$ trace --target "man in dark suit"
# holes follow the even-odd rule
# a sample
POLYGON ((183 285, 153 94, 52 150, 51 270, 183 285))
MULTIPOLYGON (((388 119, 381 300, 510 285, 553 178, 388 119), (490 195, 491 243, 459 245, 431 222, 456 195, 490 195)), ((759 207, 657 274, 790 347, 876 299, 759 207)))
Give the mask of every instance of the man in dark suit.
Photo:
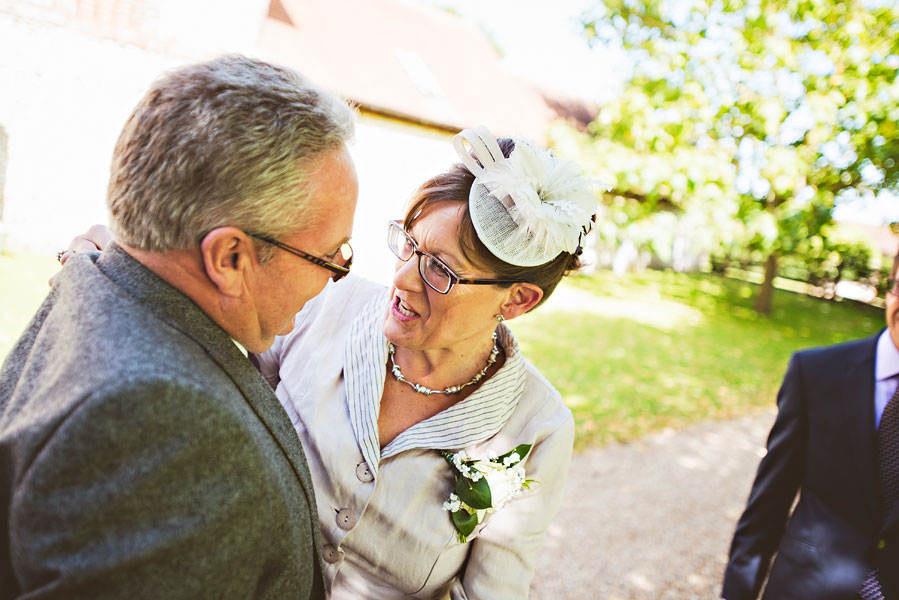
POLYGON ((721 595, 728 600, 756 599, 767 576, 764 599, 847 599, 899 598, 899 391, 899 289, 894 282, 899 264, 898 256, 893 264, 891 286, 886 298, 887 329, 872 337, 830 347, 801 351, 792 357, 778 396, 778 415, 768 440, 768 452, 761 462, 748 502, 735 531, 721 595), (791 512, 798 491, 799 499, 791 512))
POLYGON ((103 252, 74 255, 0 370, 0 598, 324 598, 317 515, 307 463, 294 430, 269 386, 247 360, 245 351, 264 352, 277 335, 291 331, 294 314, 334 276, 345 274, 357 189, 355 172, 345 146, 354 126, 348 108, 290 71, 234 55, 175 71, 155 83, 127 121, 114 153, 108 196, 111 227, 117 241, 103 252))

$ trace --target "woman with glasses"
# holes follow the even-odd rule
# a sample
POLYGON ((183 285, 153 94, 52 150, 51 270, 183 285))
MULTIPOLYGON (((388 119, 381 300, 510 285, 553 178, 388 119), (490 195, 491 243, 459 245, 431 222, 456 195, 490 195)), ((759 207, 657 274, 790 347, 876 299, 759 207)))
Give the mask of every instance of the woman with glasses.
POLYGON ((543 303, 563 276, 579 266, 578 255, 596 209, 596 198, 576 167, 524 142, 493 138, 484 128, 463 131, 454 141, 462 163, 425 182, 413 196, 404 219, 386 223, 388 246, 398 260, 390 289, 350 275, 308 303, 297 317, 295 330, 255 360, 276 391, 301 438, 314 478, 324 550, 326 582, 332 598, 527 598, 536 556, 559 504, 572 449, 574 420, 555 389, 522 357, 513 334, 504 324, 543 303))
POLYGON ((253 236, 332 271, 334 280, 297 315, 293 332, 277 339, 271 350, 252 358, 281 401, 303 444, 316 492, 327 589, 333 599, 384 598, 518 599, 527 597, 537 554, 559 505, 571 455, 574 430, 573 418, 557 391, 524 359, 506 322, 544 303, 563 276, 578 268, 584 236, 590 231, 598 202, 577 167, 525 142, 493 138, 485 128, 479 128, 459 133, 453 141, 462 162, 425 182, 414 194, 404 219, 386 223, 388 246, 398 260, 390 289, 347 274, 352 252, 344 249, 334 260, 324 260, 260 235, 253 236))

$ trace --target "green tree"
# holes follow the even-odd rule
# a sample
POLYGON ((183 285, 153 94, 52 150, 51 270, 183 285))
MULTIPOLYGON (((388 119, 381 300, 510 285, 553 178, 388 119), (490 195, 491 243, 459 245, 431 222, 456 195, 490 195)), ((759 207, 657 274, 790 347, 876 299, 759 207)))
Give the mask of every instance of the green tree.
POLYGON ((743 243, 765 254, 765 279, 755 305, 759 312, 769 312, 780 257, 801 252, 810 237, 826 236, 833 206, 843 198, 875 193, 895 185, 899 176, 899 82, 899 21, 896 2, 849 0, 838 2, 819 0, 608 0, 583 18, 589 40, 624 46, 634 62, 633 76, 619 97, 603 106, 586 134, 556 132, 555 144, 582 155, 614 188, 606 200, 626 208, 629 219, 661 210, 705 210, 719 226, 727 219, 736 220, 743 243))

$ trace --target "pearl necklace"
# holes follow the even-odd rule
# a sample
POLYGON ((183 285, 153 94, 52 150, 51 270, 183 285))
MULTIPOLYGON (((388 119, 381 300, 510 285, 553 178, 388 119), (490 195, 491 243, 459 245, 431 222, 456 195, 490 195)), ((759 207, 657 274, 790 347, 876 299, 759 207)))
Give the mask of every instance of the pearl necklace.
POLYGON ((493 348, 485 366, 468 382, 460 385, 447 387, 443 390, 433 390, 425 386, 410 381, 405 378, 402 373, 400 367, 396 364, 394 359, 395 349, 394 345, 388 341, 387 344, 389 355, 389 359, 392 366, 392 372, 395 378, 399 381, 409 385, 417 392, 425 395, 440 394, 444 394, 448 395, 457 393, 466 387, 474 384, 478 382, 484 377, 491 366, 495 363, 500 350, 497 344, 497 335, 495 330, 492 337, 493 343, 493 348))

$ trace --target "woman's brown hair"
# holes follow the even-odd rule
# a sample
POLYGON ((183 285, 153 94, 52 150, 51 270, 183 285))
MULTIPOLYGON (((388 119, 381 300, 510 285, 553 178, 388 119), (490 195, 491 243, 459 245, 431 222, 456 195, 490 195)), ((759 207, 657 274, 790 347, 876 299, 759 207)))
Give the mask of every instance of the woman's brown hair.
MULTIPOLYGON (((446 172, 427 180, 412 196, 404 221, 405 230, 410 230, 415 219, 430 208, 445 202, 460 203, 464 205, 460 227, 460 243, 463 255, 470 264, 489 273, 497 278, 531 283, 543 289, 543 298, 535 307, 543 303, 551 294, 561 279, 582 266, 578 253, 563 252, 553 260, 543 265, 524 267, 510 264, 494 256, 479 238, 472 222, 468 206, 468 199, 475 177, 464 165, 457 163, 446 172)), ((504 156, 508 158, 515 146, 514 140, 500 137, 497 141, 504 156)), ((506 287, 513 284, 497 284, 506 287)))

